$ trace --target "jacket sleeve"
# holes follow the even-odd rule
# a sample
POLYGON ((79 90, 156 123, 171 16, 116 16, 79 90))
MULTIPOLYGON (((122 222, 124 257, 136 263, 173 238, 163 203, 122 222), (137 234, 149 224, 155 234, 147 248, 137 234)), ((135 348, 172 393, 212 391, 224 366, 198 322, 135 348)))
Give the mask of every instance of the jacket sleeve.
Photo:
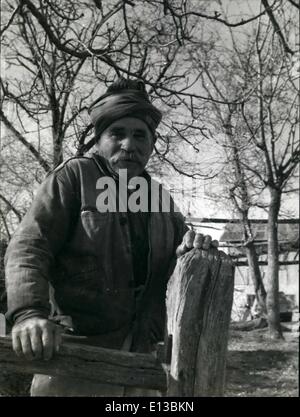
POLYGON ((75 173, 67 165, 63 165, 48 176, 39 188, 31 207, 23 219, 8 245, 5 258, 5 273, 8 310, 6 315, 8 320, 13 323, 22 321, 33 316, 48 317, 50 312, 49 293, 49 284, 50 272, 55 256, 62 248, 69 233, 70 227, 78 208, 78 195, 75 184, 75 173))
POLYGON ((174 230, 174 251, 173 256, 170 260, 169 268, 165 278, 162 290, 157 290, 153 295, 149 297, 153 300, 152 303, 152 309, 150 313, 150 324, 149 328, 150 342, 151 344, 155 344, 159 341, 164 340, 166 328, 166 308, 165 304, 167 284, 173 272, 177 262, 176 251, 177 248, 182 242, 184 234, 189 230, 188 226, 185 223, 185 218, 178 209, 172 213, 173 218, 174 230))
POLYGON ((179 212, 174 213, 175 231, 176 229, 175 236, 175 253, 177 248, 182 242, 183 238, 185 234, 189 229, 189 228, 185 222, 185 220, 184 216, 179 212))

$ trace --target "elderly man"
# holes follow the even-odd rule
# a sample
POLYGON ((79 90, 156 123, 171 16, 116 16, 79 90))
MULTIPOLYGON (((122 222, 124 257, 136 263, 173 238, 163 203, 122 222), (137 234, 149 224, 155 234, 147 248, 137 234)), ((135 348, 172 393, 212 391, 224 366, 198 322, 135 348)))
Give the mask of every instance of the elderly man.
MULTIPOLYGON (((136 352, 151 352, 158 341, 163 339, 166 284, 175 265, 176 257, 195 247, 206 249, 213 244, 210 237, 196 234, 185 226, 183 216, 175 210, 173 203, 167 211, 161 209, 161 194, 154 196, 151 188, 152 180, 144 169, 154 148, 156 129, 161 119, 161 113, 150 102, 143 83, 139 81, 119 79, 109 87, 106 93, 91 105, 89 112, 95 128, 97 152, 91 157, 77 157, 69 159, 49 174, 39 189, 32 205, 10 242, 6 255, 6 280, 8 299, 8 310, 7 317, 13 324, 12 333, 13 347, 16 354, 29 360, 40 358, 48 360, 58 351, 63 331, 76 341, 93 345, 117 349, 125 349, 136 352), (116 210, 101 210, 97 202, 105 190, 98 187, 99 179, 108 178, 119 184, 126 173, 127 182, 136 177, 144 179, 149 188, 142 196, 147 200, 143 210, 133 211, 124 207, 124 196, 114 192, 116 210), (160 209, 151 212, 152 202, 157 197, 160 209), (49 300, 49 283, 52 289, 49 300)), ((91 396, 132 395, 121 387, 113 387, 65 378, 35 375, 31 390, 33 396, 91 396)), ((128 199, 134 190, 126 188, 128 199)))

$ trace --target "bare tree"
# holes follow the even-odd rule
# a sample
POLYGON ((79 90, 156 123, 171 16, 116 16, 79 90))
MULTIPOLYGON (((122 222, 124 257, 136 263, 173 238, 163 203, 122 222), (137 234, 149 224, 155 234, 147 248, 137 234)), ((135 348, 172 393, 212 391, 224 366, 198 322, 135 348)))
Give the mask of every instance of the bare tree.
MULTIPOLYGON (((231 167, 228 177, 224 169, 222 178, 225 182, 227 192, 243 220, 245 236, 245 246, 249 252, 253 238, 248 218, 249 207, 267 205, 268 217, 268 258, 267 281, 267 306, 270 335, 275 338, 282 336, 280 327, 278 289, 279 284, 278 279, 279 259, 277 223, 283 194, 294 188, 295 174, 299 161, 299 143, 297 128, 299 122, 298 91, 296 84, 299 74, 294 72, 294 65, 290 54, 278 33, 274 31, 274 23, 264 16, 254 23, 255 27, 253 32, 244 33, 238 40, 230 28, 232 48, 223 48, 221 54, 214 51, 194 51, 191 57, 196 67, 200 68, 202 85, 207 94, 218 99, 207 104, 206 113, 215 127, 216 141, 224 150, 225 160, 231 167), (234 98, 239 96, 238 91, 246 91, 243 102, 233 103, 234 98), (221 101, 229 103, 222 106, 221 101)), ((282 8, 277 10, 276 18, 280 24, 285 41, 294 46, 298 35, 293 8, 286 10, 282 8)), ((253 252, 250 263, 258 278, 259 272, 256 257, 253 252)), ((262 299, 266 295, 262 286, 262 299)))
MULTIPOLYGON (((288 186, 297 168, 300 158, 300 150, 297 129, 299 122, 299 107, 297 103, 298 93, 293 75, 291 73, 290 61, 283 48, 276 44, 274 33, 266 33, 267 36, 261 37, 262 26, 259 26, 256 41, 256 51, 258 63, 258 87, 257 91, 258 107, 258 119, 255 123, 248 108, 243 108, 243 116, 246 124, 252 133, 259 129, 260 133, 258 138, 255 134, 252 139, 257 149, 261 151, 264 157, 266 170, 261 178, 269 192, 270 198, 268 218, 268 267, 267 271, 268 287, 267 303, 269 327, 272 337, 281 337, 279 313, 278 289, 279 285, 278 276, 279 266, 278 235, 277 224, 283 192, 288 191, 288 186), (266 43, 273 53, 273 61, 270 62, 270 56, 265 51, 266 43)), ((258 176, 262 174, 254 169, 253 173, 258 176)))
MULTIPOLYGON (((74 142, 84 151, 84 141, 92 131, 85 111, 88 105, 116 76, 135 77, 142 79, 146 84, 153 100, 159 102, 165 114, 164 122, 157 145, 157 158, 166 162, 180 173, 197 177, 203 176, 200 165, 195 173, 188 162, 183 166, 181 161, 174 157, 176 142, 183 141, 197 148, 199 141, 199 130, 204 134, 206 128, 196 125, 194 114, 188 115, 194 100, 207 100, 197 90, 197 80, 187 62, 185 50, 194 45, 191 38, 199 25, 197 16, 175 16, 163 1, 132 2, 113 0, 103 2, 93 1, 5 0, 2 5, 3 22, 1 29, 2 52, 5 62, 5 70, 1 75, 1 103, 0 118, 5 130, 1 151, 3 156, 2 174, 7 181, 1 187, 7 203, 1 200, 5 207, 4 212, 15 213, 28 205, 35 183, 41 181, 43 175, 63 160, 65 154, 70 157, 75 151, 74 142), (26 204, 14 197, 22 194, 27 191, 26 204), (22 170, 28 172, 25 176, 21 174, 22 170)), ((187 2, 179 0, 174 11, 185 10, 187 2)), ((192 4, 197 10, 204 9, 203 5, 192 4)))

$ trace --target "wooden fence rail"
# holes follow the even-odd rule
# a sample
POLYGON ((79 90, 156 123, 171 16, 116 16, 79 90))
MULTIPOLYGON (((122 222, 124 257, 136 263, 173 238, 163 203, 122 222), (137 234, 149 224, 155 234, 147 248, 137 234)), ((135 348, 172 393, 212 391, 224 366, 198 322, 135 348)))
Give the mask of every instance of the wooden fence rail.
POLYGON ((49 361, 23 361, 12 352, 11 341, 8 337, 0 337, 0 370, 32 374, 37 373, 55 376, 65 376, 88 379, 102 383, 160 390, 165 396, 223 396, 224 390, 227 344, 233 295, 234 271, 230 258, 222 252, 212 249, 208 251, 194 249, 179 258, 173 274, 168 283, 166 303, 167 309, 167 331, 163 355, 161 348, 157 358, 149 354, 133 353, 72 343, 64 341, 58 354, 49 361))
POLYGON ((133 353, 67 342, 63 342, 57 355, 49 361, 40 360, 26 361, 18 358, 12 350, 10 338, 4 337, 0 337, 0 365, 1 371, 11 371, 30 374, 39 373, 54 376, 64 376, 87 379, 95 382, 132 387, 137 387, 162 390, 166 390, 166 376, 161 364, 152 355, 148 354, 133 353))

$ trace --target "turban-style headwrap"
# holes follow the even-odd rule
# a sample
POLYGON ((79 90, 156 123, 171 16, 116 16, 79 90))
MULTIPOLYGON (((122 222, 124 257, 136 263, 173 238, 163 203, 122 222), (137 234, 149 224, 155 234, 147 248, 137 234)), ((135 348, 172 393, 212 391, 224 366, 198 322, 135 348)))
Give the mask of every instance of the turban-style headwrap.
POLYGON ((162 114, 150 101, 143 82, 141 81, 126 80, 122 78, 113 83, 108 89, 107 92, 95 101, 89 108, 89 114, 92 122, 95 127, 95 131, 97 138, 111 124, 117 120, 126 117, 134 117, 142 120, 147 124, 154 137, 155 131, 162 118, 162 114))

